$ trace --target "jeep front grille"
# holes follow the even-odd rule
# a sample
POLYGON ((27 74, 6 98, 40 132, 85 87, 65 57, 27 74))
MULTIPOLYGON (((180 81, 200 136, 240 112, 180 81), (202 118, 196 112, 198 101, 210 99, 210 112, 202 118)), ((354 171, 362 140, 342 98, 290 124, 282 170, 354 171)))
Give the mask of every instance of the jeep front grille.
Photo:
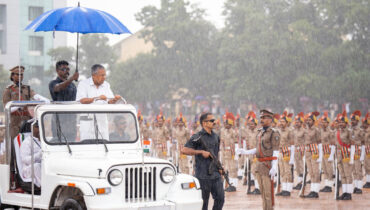
POLYGON ((157 171, 156 167, 150 166, 144 166, 142 167, 129 167, 124 169, 125 191, 125 197, 126 201, 131 202, 156 201, 156 171, 157 171))

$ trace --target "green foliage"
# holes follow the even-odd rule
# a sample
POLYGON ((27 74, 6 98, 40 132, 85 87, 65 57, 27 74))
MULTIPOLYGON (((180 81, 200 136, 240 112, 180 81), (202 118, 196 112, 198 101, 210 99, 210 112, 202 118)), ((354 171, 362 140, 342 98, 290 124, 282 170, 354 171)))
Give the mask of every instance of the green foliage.
POLYGON ((183 0, 162 0, 160 9, 150 6, 144 8, 135 16, 146 28, 140 32, 144 39, 153 43, 154 49, 152 53, 139 55, 127 62, 115 65, 110 76, 113 86, 130 101, 166 100, 170 99, 169 93, 180 88, 187 88, 193 96, 199 95, 210 96, 218 93, 226 103, 238 105, 240 101, 249 101, 261 106, 281 110, 289 105, 298 111, 307 106, 302 103, 301 97, 310 98, 313 106, 319 106, 325 102, 336 103, 350 102, 358 107, 360 98, 369 99, 370 55, 369 29, 370 21, 370 5, 367 1, 357 0, 348 1, 344 0, 307 0, 230 0, 226 1, 223 13, 226 17, 224 29, 218 30, 204 19, 204 11, 187 3, 183 0))

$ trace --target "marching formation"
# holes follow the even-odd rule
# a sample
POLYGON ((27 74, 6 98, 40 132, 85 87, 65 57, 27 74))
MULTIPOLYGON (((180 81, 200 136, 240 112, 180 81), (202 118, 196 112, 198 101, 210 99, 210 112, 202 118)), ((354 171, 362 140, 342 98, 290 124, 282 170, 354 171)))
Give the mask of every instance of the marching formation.
MULTIPOLYGON (((327 112, 321 113, 315 111, 305 114, 301 112, 294 117, 292 113, 273 114, 272 130, 279 134, 279 151, 277 157, 277 172, 273 179, 274 183, 274 195, 279 196, 291 196, 292 190, 298 190, 301 198, 318 198, 320 193, 327 193, 334 192, 336 200, 352 200, 352 194, 362 194, 362 188, 370 188, 370 147, 369 130, 370 118, 368 113, 363 117, 360 111, 356 110, 348 116, 346 112, 340 113, 332 121, 329 117, 327 112), (306 189, 306 184, 310 184, 310 189, 306 189), (366 175, 366 183, 362 182, 366 175)), ((256 178, 257 155, 246 152, 256 147, 258 139, 258 131, 262 126, 252 110, 243 118, 230 112, 226 112, 221 119, 216 119, 214 131, 220 136, 220 159, 225 170, 228 181, 224 181, 225 192, 237 191, 238 181, 247 186, 247 194, 261 195, 261 190, 256 178)), ((170 160, 176 165, 181 173, 193 174, 193 157, 180 154, 182 148, 190 136, 200 131, 201 127, 196 116, 193 121, 188 123, 185 117, 181 114, 173 120, 167 118, 161 113, 150 123, 145 120, 140 110, 138 116, 142 139, 150 155, 170 160)))

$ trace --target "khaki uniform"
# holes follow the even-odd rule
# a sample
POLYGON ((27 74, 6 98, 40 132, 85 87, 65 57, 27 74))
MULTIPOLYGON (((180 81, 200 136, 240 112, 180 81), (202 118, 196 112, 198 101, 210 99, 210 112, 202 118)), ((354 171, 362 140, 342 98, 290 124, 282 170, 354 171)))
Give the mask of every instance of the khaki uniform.
POLYGON ((345 129, 341 129, 337 130, 336 135, 335 133, 337 139, 336 144, 337 148, 336 153, 337 151, 338 165, 338 169, 341 177, 342 183, 343 184, 352 184, 353 180, 352 175, 353 165, 349 163, 350 161, 350 151, 351 139, 351 135, 350 131, 346 128, 345 129), (346 144, 344 145, 340 145, 338 138, 339 135, 343 144, 346 144))
POLYGON ((279 166, 281 181, 283 183, 292 183, 293 179, 291 171, 291 167, 293 167, 289 164, 290 158, 290 152, 291 154, 290 148, 294 143, 293 133, 291 132, 289 128, 285 128, 284 130, 280 129, 280 143, 279 162, 279 166))
MULTIPOLYGON (((20 100, 22 101, 26 100, 26 101, 31 99, 35 94, 33 90, 27 85, 21 85, 21 96, 19 99, 19 88, 17 85, 13 84, 7 87, 3 93, 3 106, 5 107, 6 104, 10 101, 16 101, 20 100)), ((10 133, 11 139, 14 139, 18 134, 20 130, 21 125, 24 120, 29 120, 31 117, 28 111, 19 110, 12 113, 11 112, 10 127, 10 133)))
POLYGON ((363 179, 362 168, 362 164, 360 160, 361 152, 361 146, 365 144, 364 140, 365 134, 362 129, 357 126, 355 127, 354 127, 350 130, 352 135, 352 140, 355 146, 354 166, 353 173, 353 179, 356 180, 361 180, 363 179))
POLYGON ((185 127, 180 128, 179 126, 178 128, 174 129, 173 138, 177 140, 177 143, 179 146, 176 151, 178 159, 178 163, 180 170, 181 173, 190 174, 190 167, 189 169, 191 157, 190 155, 188 159, 188 156, 180 154, 180 152, 187 141, 189 140, 190 136, 190 135, 188 131, 185 127))
POLYGON ((258 130, 256 144, 256 155, 258 159, 256 165, 257 179, 260 187, 263 204, 263 209, 268 210, 273 209, 274 195, 273 192, 273 180, 271 180, 271 176, 269 174, 271 167, 271 160, 269 160, 273 155, 273 151, 278 151, 279 149, 280 139, 278 131, 270 127, 265 131, 262 128, 258 130))
POLYGON ((303 177, 303 167, 304 147, 305 147, 304 138, 305 129, 303 128, 299 128, 301 129, 294 129, 293 133, 294 139, 295 151, 294 155, 295 161, 295 170, 299 177, 303 177))
POLYGON ((311 178, 311 182, 314 183, 320 183, 320 177, 319 164, 317 161, 319 157, 319 150, 318 146, 321 142, 320 133, 318 129, 316 127, 312 126, 311 128, 307 127, 305 130, 304 137, 305 147, 306 145, 305 152, 305 159, 307 167, 308 172, 311 178))
MULTIPOLYGON (((1 143, 5 141, 5 127, 0 127, 0 146, 1 144, 1 143)), ((0 164, 6 163, 5 162, 5 154, 1 155, 0 156, 0 164)))
MULTIPOLYGON (((240 124, 240 128, 236 128, 235 133, 236 131, 238 141, 239 143, 239 148, 243 148, 243 142, 245 141, 246 135, 245 137, 246 133, 246 129, 248 128, 246 128, 241 125, 240 124)), ((241 155, 239 155, 238 160, 238 170, 242 170, 244 166, 245 158, 246 160, 245 156, 241 155)), ((239 176, 239 171, 238 174, 239 176)))
POLYGON ((320 133, 322 146, 323 148, 323 152, 322 169, 324 173, 325 177, 326 180, 331 181, 333 180, 333 175, 334 171, 333 166, 333 161, 329 162, 328 159, 329 158, 331 153, 331 148, 329 147, 335 144, 334 136, 334 132, 327 128, 326 130, 322 129, 321 129, 320 133))
POLYGON ((237 162, 234 157, 235 153, 235 144, 238 144, 238 141, 237 136, 235 130, 231 128, 230 129, 223 128, 221 131, 220 140, 221 138, 221 149, 222 161, 224 164, 224 169, 229 172, 230 179, 231 178, 236 178, 237 176, 237 168, 238 170, 237 162))
POLYGON ((158 158, 167 159, 167 140, 169 140, 169 132, 166 126, 163 125, 162 127, 155 127, 152 134, 153 145, 155 152, 155 153, 158 158))
MULTIPOLYGON (((255 146, 257 143, 257 129, 251 130, 252 129, 248 129, 247 135, 246 137, 248 148, 249 149, 255 148, 255 146)), ((257 160, 256 155, 249 155, 250 164, 251 172, 254 177, 256 177, 256 166, 257 160)))
MULTIPOLYGON (((365 154, 366 152, 365 159, 365 171, 367 178, 367 180, 368 180, 368 177, 370 177, 370 130, 368 127, 365 131, 364 129, 364 134, 365 150, 365 154)), ((366 181, 367 182, 369 181, 366 181)))

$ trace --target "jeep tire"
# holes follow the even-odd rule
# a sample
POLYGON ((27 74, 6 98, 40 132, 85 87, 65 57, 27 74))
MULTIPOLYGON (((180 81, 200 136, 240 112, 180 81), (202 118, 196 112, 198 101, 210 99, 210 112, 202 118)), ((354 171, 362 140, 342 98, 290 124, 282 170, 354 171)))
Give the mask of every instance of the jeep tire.
POLYGON ((62 210, 83 210, 83 208, 81 204, 76 200, 72 198, 67 198, 69 199, 66 199, 63 203, 60 208, 62 210))

